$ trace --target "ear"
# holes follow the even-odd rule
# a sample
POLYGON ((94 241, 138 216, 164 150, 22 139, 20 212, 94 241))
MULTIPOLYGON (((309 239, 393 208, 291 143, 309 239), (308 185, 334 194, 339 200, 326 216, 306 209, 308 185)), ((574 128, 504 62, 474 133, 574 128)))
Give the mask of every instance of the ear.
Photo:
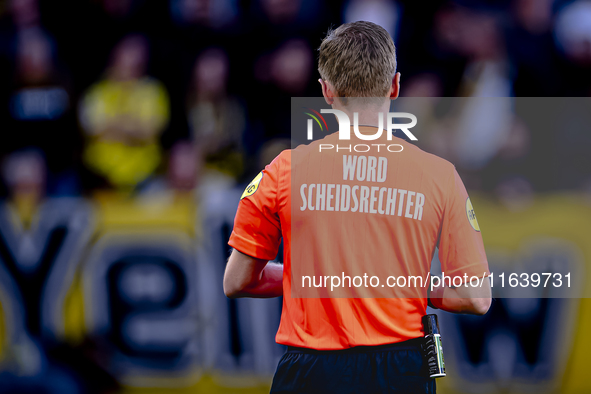
POLYGON ((395 100, 399 96, 400 88, 400 81, 401 73, 397 72, 394 77, 392 81, 392 86, 390 92, 390 98, 391 100, 395 100))
POLYGON ((321 79, 317 80, 319 81, 322 87, 322 93, 324 97, 326 102, 328 105, 332 105, 334 102, 334 98, 335 96, 333 91, 330 85, 325 81, 321 79))

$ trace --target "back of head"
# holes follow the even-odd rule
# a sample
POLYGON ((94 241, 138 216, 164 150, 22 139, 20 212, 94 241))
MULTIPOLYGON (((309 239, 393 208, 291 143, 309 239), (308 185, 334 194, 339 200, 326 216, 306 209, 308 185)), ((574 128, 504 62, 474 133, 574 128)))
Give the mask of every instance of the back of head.
POLYGON ((339 97, 386 97, 392 85, 392 80, 396 72, 396 55, 393 40, 385 29, 374 23, 362 21, 343 24, 335 30, 330 30, 319 48, 319 72, 323 80, 330 82, 339 97))

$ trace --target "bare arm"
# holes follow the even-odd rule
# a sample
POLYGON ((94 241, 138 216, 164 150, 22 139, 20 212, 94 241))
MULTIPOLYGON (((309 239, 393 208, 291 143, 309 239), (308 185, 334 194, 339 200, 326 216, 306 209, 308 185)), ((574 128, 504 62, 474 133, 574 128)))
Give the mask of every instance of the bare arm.
POLYGON ((283 296, 283 268, 282 264, 270 263, 267 260, 257 259, 242 253, 234 249, 229 259, 224 276, 223 282, 224 292, 227 297, 232 298, 246 297, 263 298, 268 298, 283 296))
POLYGON ((482 282, 482 287, 473 287, 469 284, 461 287, 436 287, 430 292, 429 297, 432 305, 442 310, 453 313, 471 314, 478 315, 483 315, 487 313, 491 305, 491 292, 490 283, 488 278, 482 282))

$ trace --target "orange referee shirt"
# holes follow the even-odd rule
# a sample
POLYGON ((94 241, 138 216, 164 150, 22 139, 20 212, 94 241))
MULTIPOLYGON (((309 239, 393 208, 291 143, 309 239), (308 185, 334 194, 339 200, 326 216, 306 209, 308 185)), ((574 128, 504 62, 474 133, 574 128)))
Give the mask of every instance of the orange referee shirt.
POLYGON ((247 186, 240 201, 229 245, 243 253, 256 258, 270 260, 275 258, 282 237, 284 242, 283 309, 276 341, 281 344, 323 350, 394 343, 423 336, 421 321, 427 306, 427 285, 390 288, 386 281, 386 275, 428 278, 432 259, 437 246, 443 272, 450 276, 482 276, 488 273, 488 265, 479 228, 466 190, 453 165, 445 160, 423 151, 402 139, 395 138, 391 141, 367 141, 351 140, 351 144, 372 143, 397 144, 390 153, 383 147, 365 152, 331 149, 320 151, 320 146, 344 145, 335 132, 320 141, 282 152, 247 186), (349 276, 367 274, 378 278, 381 284, 375 287, 365 283, 363 288, 352 292, 330 293, 330 282, 323 288, 306 289, 301 274, 316 279, 329 272, 336 275, 349 276))

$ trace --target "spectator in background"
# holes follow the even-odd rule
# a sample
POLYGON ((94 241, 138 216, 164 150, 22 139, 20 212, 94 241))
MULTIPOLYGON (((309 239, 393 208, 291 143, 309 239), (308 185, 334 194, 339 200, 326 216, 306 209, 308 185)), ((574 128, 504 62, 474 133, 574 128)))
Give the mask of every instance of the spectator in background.
POLYGON ((58 65, 53 44, 49 36, 39 27, 29 27, 17 33, 15 37, 15 68, 11 86, 8 92, 6 107, 9 121, 4 125, 10 137, 2 148, 10 151, 30 147, 35 147, 45 152, 49 172, 48 193, 56 195, 73 194, 77 193, 76 178, 71 169, 76 161, 75 157, 79 140, 75 118, 72 108, 73 100, 70 91, 70 83, 58 65))
POLYGON ((208 0, 170 0, 170 7, 172 19, 177 25, 186 26, 200 26, 209 27, 213 29, 221 29, 226 28, 236 22, 239 11, 237 2, 230 0, 218 0, 214 1, 208 0))
MULTIPOLYGON (((268 25, 273 26, 286 25, 293 29, 299 20, 300 22, 305 4, 305 0, 261 0, 259 1, 262 12, 262 17, 268 25)), ((303 18, 313 19, 313 16, 308 15, 303 18)), ((300 29, 306 27, 302 26, 300 29)))
MULTIPOLYGON (((38 35, 43 35, 48 36, 47 32, 41 23, 41 14, 38 0, 8 0, 0 3, 0 62, 0 72, 4 73, 11 72, 4 63, 6 61, 13 66, 18 61, 15 57, 15 50, 18 50, 19 43, 22 35, 26 32, 30 34, 33 32, 38 35)), ((0 79, 0 87, 5 89, 5 86, 10 84, 10 78, 0 79)))
POLYGON ((457 9, 458 14, 452 35, 453 39, 452 44, 455 50, 468 59, 468 63, 465 69, 458 95, 466 97, 510 97, 512 94, 505 48, 501 33, 499 16, 492 12, 485 12, 478 9, 457 9))
POLYGON ((432 98, 439 97, 443 97, 442 90, 442 82, 440 77, 435 72, 422 72, 410 78, 405 84, 404 94, 403 97, 427 97, 432 98))
POLYGON ((274 51, 285 42, 294 39, 301 39, 315 45, 319 44, 319 39, 324 33, 329 24, 324 22, 327 12, 324 0, 259 0, 252 3, 252 14, 249 19, 251 23, 251 34, 249 41, 256 44, 255 48, 249 46, 248 51, 257 50, 249 56, 256 58, 262 54, 274 51))
MULTIPOLYGON (((495 11, 456 6, 442 8, 436 17, 436 39, 443 48, 464 58, 465 62, 457 90, 457 95, 474 98, 461 102, 456 100, 458 116, 454 118, 452 123, 439 122, 435 127, 435 131, 429 136, 435 153, 443 156, 455 163, 460 171, 469 169, 473 171, 481 168, 496 155, 504 142, 512 127, 513 117, 510 99, 503 99, 512 95, 512 88, 504 43, 502 39, 499 19, 495 11)), ((468 174, 462 172, 468 187, 479 187, 468 174)), ((431 82, 428 89, 435 91, 438 84, 431 82)))
POLYGON ((246 113, 243 103, 237 98, 228 93, 229 60, 223 49, 215 48, 209 48, 200 54, 195 63, 193 71, 192 85, 187 100, 187 110, 192 137, 205 164, 205 169, 209 175, 220 177, 224 176, 233 182, 239 179, 244 170, 244 153, 242 142, 247 125, 246 113))
POLYGON ((348 0, 343 8, 344 20, 345 23, 364 20, 375 23, 383 27, 392 37, 395 42, 396 40, 400 16, 399 5, 393 0, 348 0))
POLYGON ((168 188, 178 191, 183 192, 191 191, 196 185, 198 174, 201 169, 200 157, 196 150, 195 145, 188 141, 180 141, 172 147, 169 157, 167 177, 168 188))
POLYGON ((559 78, 548 77, 557 73, 555 52, 551 30, 552 26, 552 0, 515 0, 511 9, 512 20, 507 29, 505 40, 507 44, 508 55, 512 68, 513 89, 515 96, 540 96, 545 97, 555 96, 559 90, 559 78))
MULTIPOLYGON (((251 82, 243 87, 248 98, 249 111, 253 126, 245 143, 248 153, 253 156, 259 155, 263 144, 275 138, 290 139, 290 97, 316 96, 317 92, 317 73, 313 64, 314 50, 320 43, 320 38, 324 36, 327 28, 336 23, 341 23, 342 8, 340 3, 332 3, 328 0, 257 0, 250 3, 248 19, 248 42, 254 44, 245 46, 235 54, 254 66, 244 75, 243 79, 251 82)), ((252 179, 259 170, 249 172, 248 178, 252 179)))
POLYGON ((21 150, 10 154, 4 159, 2 167, 2 175, 9 192, 8 201, 10 201, 21 223, 23 228, 28 229, 32 221, 34 215, 39 205, 45 197, 46 185, 46 164, 42 154, 35 150, 21 150))
POLYGON ((226 48, 231 48, 239 36, 241 27, 240 10, 238 2, 231 0, 169 0, 170 19, 173 24, 174 36, 173 42, 177 45, 182 44, 187 51, 194 54, 214 45, 226 48))
POLYGON ((581 0, 569 4, 560 10, 555 20, 554 37, 561 59, 559 73, 557 77, 561 78, 561 95, 566 97, 571 96, 591 96, 591 1, 581 0))
POLYGON ((22 31, 29 28, 40 26, 40 14, 38 0, 11 0, 9 3, 9 7, 14 27, 18 31, 22 31))
POLYGON ((290 139, 290 103, 291 97, 310 97, 315 96, 316 82, 313 76, 316 71, 313 68, 313 53, 309 43, 302 39, 295 38, 283 42, 271 52, 261 55, 255 63, 254 75, 257 82, 258 99, 251 103, 255 109, 254 117, 262 128, 263 141, 257 145, 257 149, 266 141, 276 138, 290 139))
POLYGON ((131 35, 124 38, 113 50, 111 61, 104 78, 89 89, 80 104, 80 119, 87 136, 87 142, 84 154, 84 161, 88 168, 108 181, 109 184, 117 188, 130 189, 147 179, 160 165, 162 158, 159 137, 169 121, 169 100, 166 90, 160 82, 147 76, 146 72, 148 60, 148 43, 144 37, 137 35, 131 35))
POLYGON ((128 17, 132 10, 133 0, 103 0, 101 1, 103 9, 112 17, 115 18, 123 18, 128 17))
POLYGON ((274 84, 281 92, 290 96, 300 96, 307 93, 309 82, 311 78, 313 61, 312 51, 308 43, 299 39, 292 39, 285 42, 281 45, 268 57, 261 59, 262 63, 257 65, 257 78, 262 81, 274 84))
POLYGON ((177 203, 181 200, 186 201, 193 200, 193 195, 202 167, 201 157, 196 146, 192 141, 179 140, 169 149, 166 166, 166 170, 159 176, 152 177, 149 182, 144 183, 141 188, 137 190, 136 200, 154 206, 171 206, 177 203))

